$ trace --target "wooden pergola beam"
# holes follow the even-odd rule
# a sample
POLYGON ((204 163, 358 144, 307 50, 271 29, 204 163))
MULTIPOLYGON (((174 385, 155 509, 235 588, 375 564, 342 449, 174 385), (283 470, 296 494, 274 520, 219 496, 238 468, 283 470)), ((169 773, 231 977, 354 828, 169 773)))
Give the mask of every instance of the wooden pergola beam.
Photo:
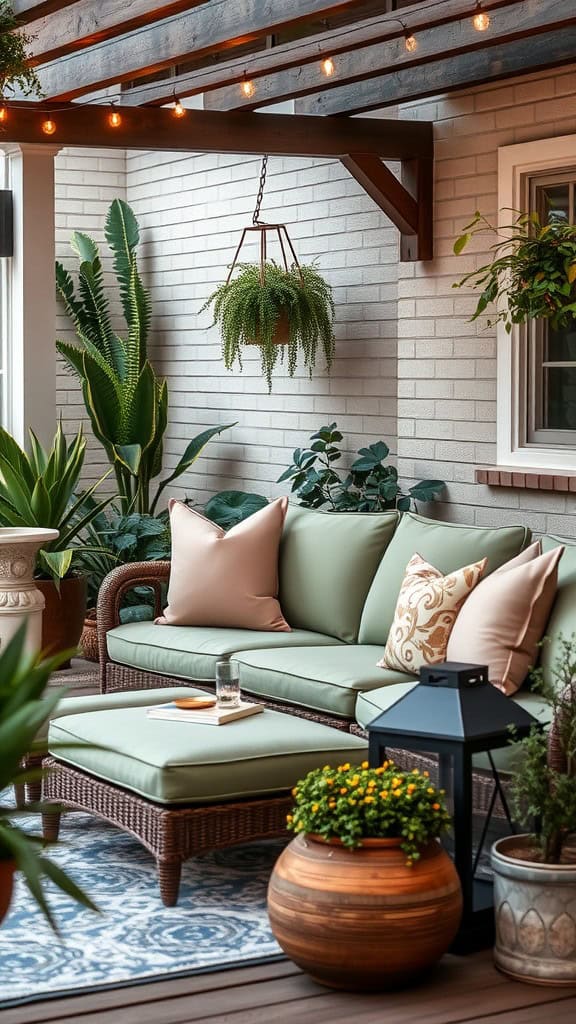
POLYGON ((576 26, 567 26, 562 31, 544 34, 488 49, 441 60, 420 67, 407 69, 306 97, 296 101, 296 112, 317 115, 351 115, 478 85, 484 84, 532 72, 556 67, 573 62, 576 49, 576 26))
MULTIPOLYGON (((215 89, 222 89, 223 102, 208 103, 216 109, 252 109, 260 104, 260 100, 267 102, 268 93, 275 93, 279 73, 291 68, 292 95, 297 95, 302 76, 311 77, 314 85, 320 81, 326 86, 326 80, 318 76, 318 64, 322 56, 335 56, 389 40, 403 37, 402 26, 395 12, 364 20, 359 23, 316 34, 294 42, 279 45, 239 59, 235 58, 217 65, 183 73, 164 80, 137 85, 125 94, 125 103, 132 105, 149 103, 160 104, 168 102, 175 92, 182 98, 215 89), (257 96, 254 102, 238 100, 239 90, 230 90, 230 104, 224 88, 241 81, 244 76, 254 80, 265 79, 257 83, 257 96)), ((402 22, 412 30, 420 33, 421 28, 447 24, 448 14, 452 20, 468 13, 470 0, 449 0, 424 11, 422 5, 401 10, 402 22)), ((512 4, 518 4, 521 0, 491 0, 490 10, 512 4)), ((341 68, 338 60, 337 82, 341 80, 341 68)), ((282 95, 287 95, 281 82, 282 95)))
POLYGON ((55 12, 79 2, 79 0, 12 0, 11 5, 14 14, 20 23, 26 23, 41 16, 55 12))
MULTIPOLYGON (((196 59, 275 32, 311 18, 324 18, 362 7, 362 0, 289 0, 208 0, 191 10, 154 23, 59 58, 37 68, 44 96, 60 101, 66 101, 107 86, 156 72, 192 57, 196 59)), ((100 16, 95 13, 94 31, 104 30, 109 3, 99 3, 100 16)), ((125 4, 125 21, 129 20, 131 7, 135 5, 142 11, 142 0, 134 0, 133 4, 125 4)), ((159 6, 157 0, 146 0, 150 11, 159 6)), ((112 0, 115 10, 118 0, 112 0)))
POLYGON ((558 30, 576 23, 576 6, 573 0, 538 0, 538 3, 514 3, 493 15, 490 32, 486 34, 476 32, 469 18, 431 28, 414 29, 418 44, 416 52, 407 52, 403 36, 363 46, 338 55, 335 61, 336 70, 332 78, 326 79, 319 73, 318 61, 300 68, 292 68, 266 77, 255 83, 256 89, 254 98, 246 100, 237 86, 230 86, 210 92, 205 98, 205 106, 210 109, 254 109, 289 97, 294 98, 338 88, 347 83, 366 81, 379 75, 395 75, 405 68, 418 68, 429 65, 450 55, 451 59, 480 51, 487 54, 493 47, 503 47, 511 42, 553 30, 558 30))

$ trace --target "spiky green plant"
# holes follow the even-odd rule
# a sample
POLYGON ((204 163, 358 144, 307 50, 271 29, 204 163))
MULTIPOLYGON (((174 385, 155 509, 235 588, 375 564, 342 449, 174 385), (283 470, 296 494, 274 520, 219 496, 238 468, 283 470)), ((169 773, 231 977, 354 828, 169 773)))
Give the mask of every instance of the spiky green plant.
POLYGON ((26 50, 33 38, 21 30, 17 32, 18 22, 12 9, 12 5, 6 0, 0 0, 0 95, 4 95, 7 89, 11 89, 15 86, 25 95, 35 95, 40 96, 42 92, 39 80, 35 71, 29 65, 26 50))
POLYGON ((78 298, 71 274, 60 263, 56 262, 56 280, 58 294, 76 329, 80 346, 57 340, 57 348, 71 371, 81 380, 85 404, 95 436, 102 445, 114 470, 123 513, 153 514, 164 488, 193 464, 211 438, 234 424, 208 428, 190 442, 175 469, 158 484, 154 498, 150 494, 151 481, 161 473, 164 439, 168 414, 168 388, 166 380, 158 377, 146 354, 152 303, 138 271, 136 251, 139 241, 138 223, 132 209, 123 200, 114 200, 109 209, 105 226, 105 236, 112 253, 123 313, 128 330, 126 337, 120 337, 113 329, 105 290, 101 258, 96 243, 83 232, 73 232, 71 246, 79 261, 78 298))
POLYGON ((237 359, 242 370, 242 346, 257 343, 260 350, 263 374, 271 393, 273 371, 278 361, 286 361, 289 375, 294 376, 299 350, 311 376, 315 365, 318 348, 322 348, 328 372, 334 359, 335 343, 333 331, 334 304, 330 287, 313 265, 303 266, 299 270, 294 264, 288 271, 272 263, 266 263, 261 277, 261 266, 241 263, 239 275, 228 283, 223 284, 210 296, 200 312, 213 304, 214 322, 221 329, 224 364, 229 370, 237 359), (274 338, 283 318, 288 320, 288 340, 286 345, 276 343, 274 338))

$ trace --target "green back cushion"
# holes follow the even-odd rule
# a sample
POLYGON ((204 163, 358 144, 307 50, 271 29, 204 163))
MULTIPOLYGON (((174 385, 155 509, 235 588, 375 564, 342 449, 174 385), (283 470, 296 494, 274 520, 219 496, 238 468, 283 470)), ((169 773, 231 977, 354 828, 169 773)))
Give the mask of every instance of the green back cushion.
POLYGON ((341 513, 312 510, 290 505, 288 512, 280 549, 280 602, 284 616, 291 626, 327 634, 348 642, 356 642, 363 606, 378 565, 397 527, 399 517, 397 512, 374 513, 341 513))
POLYGON ((569 640, 576 631, 576 544, 550 536, 543 536, 541 549, 545 552, 561 545, 566 546, 558 566, 558 589, 556 599, 544 635, 550 640, 542 646, 541 664, 548 677, 552 678, 554 666, 561 652, 559 640, 560 635, 569 640))
POLYGON ((417 553, 441 571, 447 573, 486 557, 488 561, 486 573, 491 572, 520 552, 530 538, 530 531, 523 527, 482 528, 439 522, 411 513, 405 513, 377 571, 368 595, 361 620, 359 642, 363 644, 385 644, 393 621, 396 603, 407 565, 412 556, 417 553))

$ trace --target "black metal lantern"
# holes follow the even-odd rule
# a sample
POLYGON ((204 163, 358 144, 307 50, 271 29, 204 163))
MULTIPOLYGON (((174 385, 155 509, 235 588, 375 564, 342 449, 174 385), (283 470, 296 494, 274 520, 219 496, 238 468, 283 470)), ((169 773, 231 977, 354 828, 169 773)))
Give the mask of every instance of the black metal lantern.
POLYGON ((460 931, 452 949, 463 952, 490 943, 494 933, 492 886, 491 879, 475 877, 496 800, 499 795, 510 829, 514 830, 506 799, 491 751, 508 745, 511 739, 510 726, 515 726, 517 740, 527 736, 533 724, 538 724, 535 718, 489 683, 486 666, 448 662, 420 670, 420 683, 368 725, 371 767, 377 767, 385 758, 390 747, 438 754, 440 785, 446 790, 453 804, 453 854, 463 891, 463 915, 460 931), (474 842, 472 757, 480 752, 486 752, 491 767, 493 787, 479 842, 474 851, 474 842))
POLYGON ((0 189, 0 257, 13 257, 13 195, 11 190, 5 189, 0 189))

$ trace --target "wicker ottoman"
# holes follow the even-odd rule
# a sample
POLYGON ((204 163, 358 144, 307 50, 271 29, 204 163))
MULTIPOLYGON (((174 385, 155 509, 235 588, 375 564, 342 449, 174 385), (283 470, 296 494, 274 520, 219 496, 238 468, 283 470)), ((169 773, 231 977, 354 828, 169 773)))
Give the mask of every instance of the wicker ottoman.
MULTIPOLYGON (((50 725, 48 772, 43 784, 43 800, 94 814, 136 836, 157 860, 161 898, 167 907, 177 903, 182 862, 188 858, 211 849, 282 834, 285 829, 285 816, 291 804, 290 788, 308 771, 325 763, 350 760, 358 763, 368 755, 366 740, 329 727, 270 710, 220 727, 147 718, 145 706, 94 710, 57 719, 50 725)), ((60 812, 48 808, 43 815, 44 837, 50 841, 58 838, 60 812)))

